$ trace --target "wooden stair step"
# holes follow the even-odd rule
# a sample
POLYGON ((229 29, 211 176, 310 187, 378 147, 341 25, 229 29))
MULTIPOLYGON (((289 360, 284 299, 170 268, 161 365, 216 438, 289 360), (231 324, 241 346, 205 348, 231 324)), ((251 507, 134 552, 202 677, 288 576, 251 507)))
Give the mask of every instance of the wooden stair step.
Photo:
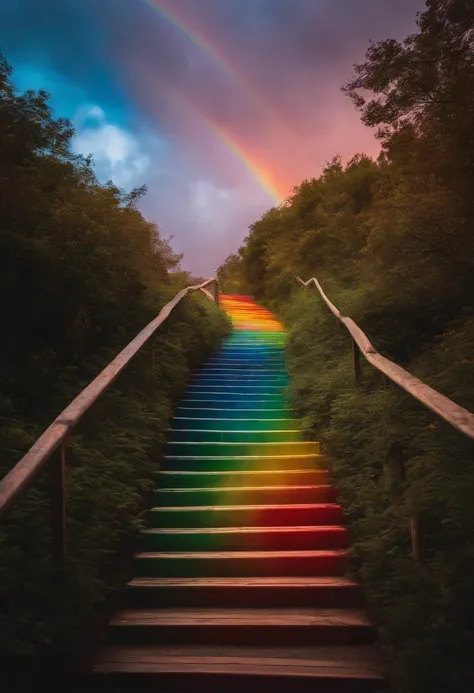
MULTIPOLYGON (((197 398, 193 395, 189 395, 181 400, 180 407, 187 409, 210 409, 214 411, 221 409, 226 411, 231 410, 237 410, 234 415, 238 417, 238 410, 245 411, 247 417, 249 411, 259 411, 261 416, 266 415, 268 411, 274 411, 278 410, 286 415, 290 413, 287 402, 280 396, 272 396, 274 399, 258 400, 243 397, 237 398, 216 400, 197 398)), ((279 418, 284 414, 278 413, 279 418)))
POLYGON ((292 418, 291 412, 287 407, 281 406, 275 408, 243 407, 239 409, 233 408, 215 408, 204 406, 198 406, 202 403, 199 403, 193 407, 187 406, 179 406, 176 410, 176 417, 195 418, 207 418, 219 420, 252 419, 252 420, 283 419, 292 418))
POLYGON ((266 550, 270 551, 289 550, 307 550, 344 549, 348 547, 348 532, 343 526, 301 526, 299 527, 233 527, 149 529, 143 531, 141 544, 144 551, 207 551, 266 550))
POLYGON ((189 395, 193 394, 198 395, 222 395, 226 396, 232 393, 240 397, 281 397, 286 384, 275 384, 263 382, 253 383, 248 384, 238 381, 227 382, 225 381, 218 381, 220 382, 207 384, 203 382, 194 383, 188 386, 186 393, 189 395))
POLYGON ((296 693, 376 693, 386 688, 381 664, 368 646, 297 647, 251 648, 247 647, 199 646, 142 646, 109 646, 94 663, 94 671, 120 684, 147 685, 156 691, 157 681, 162 687, 170 686, 172 691, 218 693, 223 687, 231 693, 241 693, 243 685, 251 692, 261 687, 274 693, 286 693, 290 690, 296 693))
POLYGON ((361 596, 358 586, 346 577, 336 576, 329 577, 307 576, 279 577, 223 577, 215 578, 207 577, 153 577, 135 578, 127 585, 124 595, 123 605, 130 607, 162 607, 207 606, 216 608, 235 607, 327 607, 353 607, 361 605, 361 596))
POLYGON ((197 470, 202 471, 265 471, 299 469, 303 468, 313 469, 323 464, 323 455, 317 454, 263 455, 228 455, 224 456, 216 455, 211 456, 185 455, 164 455, 163 464, 166 470, 189 471, 197 470))
POLYGON ((216 577, 235 576, 324 576, 343 575, 347 568, 347 551, 341 550, 308 550, 294 551, 290 550, 276 551, 265 550, 255 551, 238 551, 142 552, 135 556, 137 576, 167 576, 171 577, 200 576, 216 577))
POLYGON ((220 369, 218 370, 210 370, 198 371, 194 376, 192 380, 192 385, 232 385, 237 384, 237 386, 268 385, 275 385, 280 387, 285 387, 289 382, 289 376, 283 370, 278 373, 266 371, 266 369, 258 373, 246 371, 233 371, 220 369))
POLYGON ((203 368, 215 368, 228 369, 245 372, 258 372, 286 371, 285 364, 285 360, 283 354, 278 356, 262 357, 256 357, 249 359, 224 357, 210 358, 203 363, 203 368))
POLYGON ((201 442, 168 441, 165 445, 165 455, 202 456, 261 456, 311 454, 318 454, 320 451, 319 443, 307 441, 294 442, 201 442))
POLYGON ((292 417, 275 419, 276 418, 246 418, 248 419, 238 418, 229 419, 202 417, 181 417, 175 416, 171 422, 172 430, 200 430, 205 429, 217 431, 241 430, 250 431, 279 431, 300 429, 300 422, 292 417))
POLYGON ((204 383, 208 378, 216 381, 227 380, 244 385, 255 383, 270 383, 274 381, 279 384, 287 385, 289 381, 289 375, 284 369, 280 369, 279 372, 271 371, 263 369, 257 371, 237 369, 217 369, 203 368, 195 372, 190 383, 191 385, 204 383))
POLYGON ((234 429, 224 430, 217 428, 213 430, 211 425, 206 428, 193 428, 189 429, 179 428, 170 428, 168 438, 169 442, 200 442, 223 443, 284 443, 303 442, 303 433, 297 428, 278 430, 273 429, 265 430, 242 430, 236 430, 234 429))
POLYGON ((321 644, 332 645, 367 644, 374 641, 375 631, 361 610, 353 609, 316 609, 312 608, 262 609, 220 609, 206 608, 156 609, 123 609, 114 616, 109 627, 111 641, 115 644, 131 643, 201 644, 254 645, 284 645, 290 642, 295 645, 312 645, 321 644))
POLYGON ((160 470, 156 473, 158 487, 162 489, 167 488, 206 488, 228 486, 238 487, 275 486, 285 485, 289 486, 312 485, 310 484, 325 485, 328 481, 328 470, 318 469, 302 469, 222 471, 192 471, 160 470))
POLYGON ((288 405, 282 394, 272 395, 252 395, 232 392, 226 393, 191 393, 185 396, 181 402, 182 406, 189 408, 208 408, 215 409, 221 407, 228 409, 243 409, 247 410, 252 408, 263 409, 280 409, 288 412, 288 405))
POLYGON ((275 526, 342 525, 342 512, 339 505, 328 503, 315 503, 313 504, 263 505, 247 505, 180 507, 173 506, 167 507, 154 507, 148 512, 149 526, 167 528, 241 526, 258 526, 262 527, 275 526))
POLYGON ((286 486, 227 487, 195 488, 169 488, 165 489, 159 488, 155 491, 155 498, 157 505, 190 506, 228 505, 245 503, 251 505, 278 504, 283 505, 299 503, 331 503, 336 501, 334 486, 328 485, 322 485, 286 486))
POLYGON ((275 391, 253 391, 244 391, 237 387, 221 387, 215 386, 208 389, 197 387, 189 386, 186 391, 184 401, 188 398, 203 401, 207 400, 219 403, 225 403, 229 405, 234 402, 240 402, 248 407, 248 404, 265 406, 274 405, 286 406, 286 402, 280 388, 276 388, 275 391))

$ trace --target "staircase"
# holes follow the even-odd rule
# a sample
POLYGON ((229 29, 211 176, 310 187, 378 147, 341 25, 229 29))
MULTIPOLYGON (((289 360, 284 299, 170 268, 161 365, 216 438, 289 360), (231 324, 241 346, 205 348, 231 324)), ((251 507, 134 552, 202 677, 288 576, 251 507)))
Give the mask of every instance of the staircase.
POLYGON ((109 625, 108 644, 94 663, 94 680, 101 690, 123 691, 190 692, 258 690, 261 685, 268 691, 366 693, 386 689, 374 645, 375 633, 361 608, 357 586, 345 576, 348 539, 333 487, 329 484, 318 443, 305 441, 281 394, 288 380, 284 362, 284 331, 273 315, 244 296, 221 296, 221 304, 234 321, 234 333, 196 375, 175 414, 162 468, 157 474, 156 503, 149 513, 149 528, 143 532, 143 552, 136 556, 136 577, 126 587, 121 608, 109 625))

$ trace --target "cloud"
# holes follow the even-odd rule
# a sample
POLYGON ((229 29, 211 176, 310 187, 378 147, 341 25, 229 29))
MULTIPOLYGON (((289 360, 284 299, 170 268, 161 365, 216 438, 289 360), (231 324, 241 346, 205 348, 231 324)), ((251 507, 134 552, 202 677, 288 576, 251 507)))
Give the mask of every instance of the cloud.
POLYGON ((325 163, 338 153, 346 160, 360 151, 376 155, 379 146, 339 87, 351 77, 353 64, 362 60, 370 39, 402 38, 415 29, 415 14, 425 6, 423 0, 218 0, 42 0, 4 0, 0 4, 0 44, 17 70, 22 88, 45 88, 51 93, 55 114, 72 118, 76 128, 75 151, 93 155, 99 178, 127 188, 146 183, 150 192, 140 203, 145 214, 156 221, 166 235, 173 234, 176 250, 185 253, 184 266, 200 274, 210 274, 227 255, 237 250, 249 226, 274 203, 262 185, 262 173, 287 192, 304 178, 318 175, 325 163), (159 5, 176 14, 184 31, 157 10, 159 5), (193 30, 201 39, 193 40, 193 30))
POLYGON ((73 141, 73 150, 77 153, 87 155, 92 154, 95 165, 96 172, 100 180, 112 180, 118 187, 127 188, 138 186, 146 180, 147 173, 151 165, 151 158, 141 146, 139 141, 128 132, 114 124, 107 122, 106 115, 103 109, 97 105, 82 106, 73 120, 76 126, 76 135, 73 141))

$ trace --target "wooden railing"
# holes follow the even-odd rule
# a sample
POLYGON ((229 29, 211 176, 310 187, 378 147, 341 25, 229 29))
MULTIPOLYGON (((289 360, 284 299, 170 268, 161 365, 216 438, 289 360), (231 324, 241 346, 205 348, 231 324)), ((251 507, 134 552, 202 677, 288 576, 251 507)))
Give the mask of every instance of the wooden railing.
MULTIPOLYGON (((360 359, 360 354, 382 374, 384 387, 388 387, 389 380, 395 383, 426 407, 446 421, 454 428, 472 440, 474 439, 474 414, 454 402, 377 352, 361 328, 350 318, 342 315, 326 295, 320 283, 316 278, 312 278, 305 282, 298 276, 297 281, 306 287, 313 283, 331 312, 348 331, 352 339, 353 355, 353 364, 356 386, 360 385, 362 377, 360 359)), ((412 553, 415 560, 420 559, 419 521, 417 508, 412 506, 409 519, 412 553)), ((405 476, 405 463, 398 452, 395 462, 400 467, 399 471, 405 476)))
POLYGON ((147 325, 103 370, 59 415, 8 474, 0 482, 0 519, 4 516, 19 497, 29 486, 38 473, 59 448, 59 455, 51 460, 49 467, 50 477, 51 529, 51 547, 53 562, 60 563, 65 555, 67 543, 66 522, 66 440, 81 418, 93 404, 110 386, 138 352, 167 318, 175 307, 187 294, 200 291, 218 304, 219 298, 217 279, 210 279, 199 285, 188 287, 178 292, 174 298, 164 306, 156 318, 147 325))
POLYGON ((343 316, 326 295, 317 279, 312 278, 305 282, 297 276, 297 281, 304 286, 314 283, 324 301, 336 318, 341 322, 351 335, 353 347, 353 360, 356 385, 360 385, 361 377, 360 354, 383 375, 385 379, 391 380, 424 405, 450 424, 456 429, 470 438, 474 440, 474 414, 455 403, 376 351, 365 334, 351 318, 343 316))

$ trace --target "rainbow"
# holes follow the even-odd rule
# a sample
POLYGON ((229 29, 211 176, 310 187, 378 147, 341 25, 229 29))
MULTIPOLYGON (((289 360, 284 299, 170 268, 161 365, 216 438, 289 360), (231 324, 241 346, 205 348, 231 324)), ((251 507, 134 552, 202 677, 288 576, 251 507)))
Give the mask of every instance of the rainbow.
POLYGON ((173 92, 175 98, 183 103, 188 110, 191 110, 242 164, 245 168, 272 199, 276 205, 280 205, 285 197, 285 192, 279 188, 270 172, 251 155, 245 150, 244 146, 239 143, 234 136, 227 131, 215 120, 206 114, 192 101, 181 91, 169 87, 173 92))
POLYGON ((220 68, 228 73, 244 92, 248 93, 263 112, 266 119, 275 122, 278 126, 286 131, 286 135, 289 135, 294 138, 297 136, 280 117, 276 115, 273 109, 268 106, 259 93, 248 80, 243 77, 230 63, 223 54, 222 51, 218 51, 215 47, 198 27, 191 25, 190 21, 181 17, 175 9, 171 9, 166 1, 160 0, 143 0, 148 6, 163 17, 184 34, 220 68))
POLYGON ((280 191, 270 175, 263 166, 255 161, 232 136, 226 132, 212 119, 201 113, 201 117, 218 138, 238 159, 257 181, 261 186, 274 201, 278 206, 284 200, 284 194, 280 191))

